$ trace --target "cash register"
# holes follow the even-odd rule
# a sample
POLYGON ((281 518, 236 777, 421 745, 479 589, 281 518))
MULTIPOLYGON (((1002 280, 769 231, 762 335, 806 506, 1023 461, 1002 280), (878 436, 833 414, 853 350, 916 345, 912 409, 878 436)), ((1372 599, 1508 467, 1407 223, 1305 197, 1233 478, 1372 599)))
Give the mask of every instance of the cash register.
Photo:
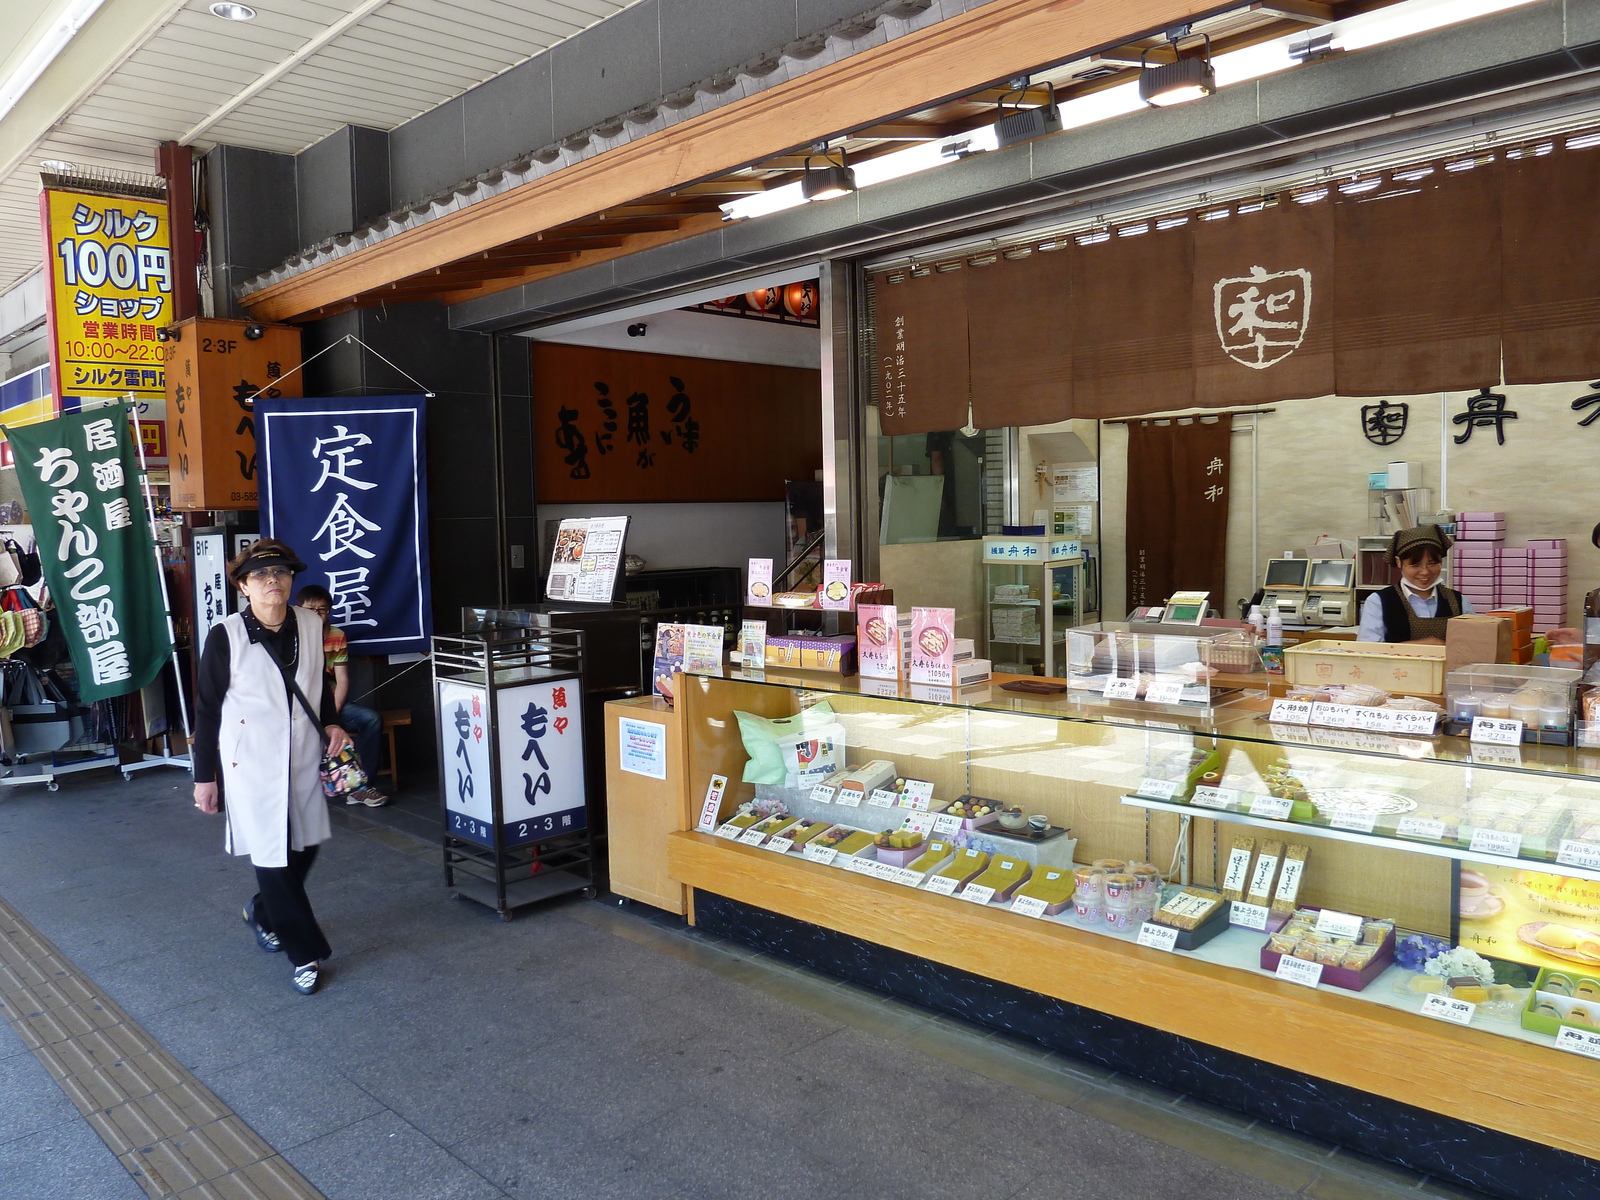
POLYGON ((1355 561, 1335 559, 1331 560, 1311 560, 1309 579, 1304 597, 1303 620, 1306 625, 1343 626, 1354 624, 1357 618, 1357 601, 1354 583, 1355 561))
POLYGON ((1307 623, 1304 613, 1309 576, 1312 565, 1311 560, 1298 558, 1270 558, 1263 584, 1261 607, 1263 612, 1275 606, 1284 625, 1298 625, 1307 623))

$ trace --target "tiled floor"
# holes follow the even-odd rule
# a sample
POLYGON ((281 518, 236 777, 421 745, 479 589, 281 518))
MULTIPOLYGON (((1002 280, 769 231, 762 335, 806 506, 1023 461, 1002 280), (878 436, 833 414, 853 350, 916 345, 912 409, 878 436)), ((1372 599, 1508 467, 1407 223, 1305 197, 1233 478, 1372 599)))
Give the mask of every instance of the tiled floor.
MULTIPOLYGON (((382 812, 336 809, 337 832, 311 877, 313 896, 336 950, 324 992, 308 1000, 291 992, 283 957, 261 954, 238 919, 239 905, 252 889, 248 865, 222 855, 220 824, 192 810, 185 775, 157 770, 125 783, 78 776, 54 794, 22 788, 0 794, 0 894, 88 983, 270 1154, 330 1200, 525 1198, 892 1197, 1042 1200, 1142 1196, 1206 1200, 1462 1196, 1466 1194, 752 954, 641 909, 573 899, 504 923, 471 904, 446 899, 423 797, 382 812)), ((0 1195, 7 1200, 96 1200, 174 1194, 124 1168, 41 1061, 10 1027, 0 1032, 0 1195)), ((282 1196, 288 1184, 238 1175, 193 1196, 282 1196)))

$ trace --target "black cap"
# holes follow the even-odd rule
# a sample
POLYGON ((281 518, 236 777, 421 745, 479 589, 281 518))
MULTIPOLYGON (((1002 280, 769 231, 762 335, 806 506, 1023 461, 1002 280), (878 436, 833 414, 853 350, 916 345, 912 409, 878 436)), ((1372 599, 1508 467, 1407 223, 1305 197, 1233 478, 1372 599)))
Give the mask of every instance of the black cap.
POLYGON ((256 569, 275 566, 287 566, 295 575, 305 571, 307 566, 289 550, 275 546, 267 546, 258 551, 253 550, 249 557, 237 566, 232 574, 232 579, 237 582, 256 569))

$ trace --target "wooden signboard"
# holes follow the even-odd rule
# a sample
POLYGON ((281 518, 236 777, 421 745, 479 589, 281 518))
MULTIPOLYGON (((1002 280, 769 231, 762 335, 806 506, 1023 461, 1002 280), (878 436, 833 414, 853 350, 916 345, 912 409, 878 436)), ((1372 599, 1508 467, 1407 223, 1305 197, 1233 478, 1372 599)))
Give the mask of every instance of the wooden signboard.
POLYGON ((264 325, 262 337, 251 340, 244 335, 253 321, 196 318, 171 327, 176 339, 166 342, 167 439, 170 464, 172 508, 180 511, 257 509, 258 501, 253 395, 266 386, 265 396, 302 396, 300 374, 294 372, 301 362, 300 329, 284 325, 264 325))
POLYGON ((782 501, 789 480, 811 480, 822 464, 820 372, 816 370, 534 342, 531 351, 534 406, 534 447, 538 500, 543 503, 667 501, 782 501))

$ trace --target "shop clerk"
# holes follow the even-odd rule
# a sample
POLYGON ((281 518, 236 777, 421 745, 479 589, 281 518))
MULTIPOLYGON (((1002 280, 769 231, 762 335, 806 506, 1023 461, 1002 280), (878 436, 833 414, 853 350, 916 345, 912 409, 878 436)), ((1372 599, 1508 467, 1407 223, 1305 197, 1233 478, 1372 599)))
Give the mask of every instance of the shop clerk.
POLYGON ((1450 617, 1474 613, 1471 604, 1459 593, 1438 583, 1444 559, 1453 541, 1436 525, 1425 525, 1397 532, 1392 538, 1388 552, 1389 562, 1400 565, 1401 581, 1369 596, 1362 605, 1358 640, 1397 643, 1444 644, 1446 623, 1450 617))

